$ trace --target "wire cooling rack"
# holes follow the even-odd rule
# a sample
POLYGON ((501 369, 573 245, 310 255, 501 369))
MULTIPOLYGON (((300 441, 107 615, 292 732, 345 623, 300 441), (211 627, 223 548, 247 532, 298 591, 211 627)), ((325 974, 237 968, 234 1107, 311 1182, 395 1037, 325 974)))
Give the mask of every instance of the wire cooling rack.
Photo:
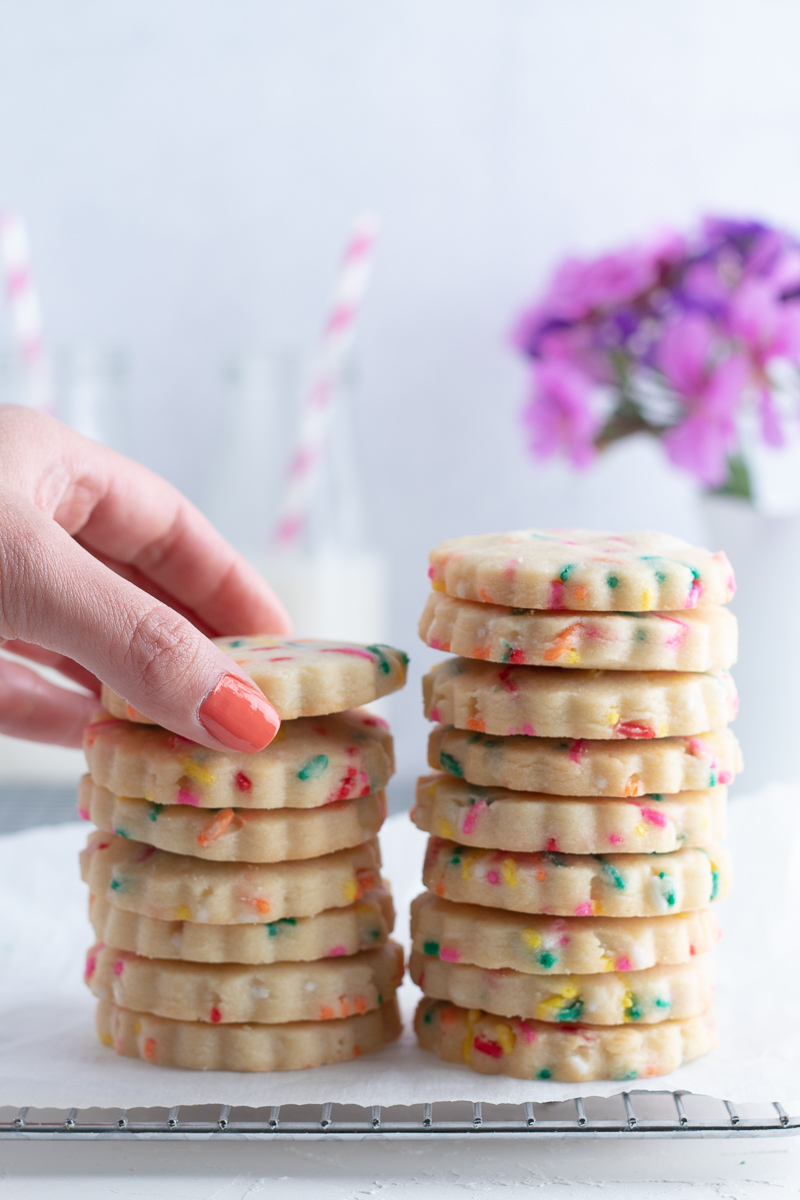
POLYGON ((331 1103, 319 1105, 249 1108, 221 1105, 126 1109, 66 1109, 0 1108, 0 1138, 232 1138, 271 1138, 395 1136, 469 1137, 493 1135, 528 1137, 539 1135, 621 1137, 742 1137, 788 1135, 800 1132, 800 1116, 790 1116, 779 1101, 768 1105, 739 1105, 681 1091, 626 1091, 610 1098, 578 1097, 570 1101, 550 1103, 496 1104, 464 1102, 430 1103, 407 1107, 360 1106, 331 1103))

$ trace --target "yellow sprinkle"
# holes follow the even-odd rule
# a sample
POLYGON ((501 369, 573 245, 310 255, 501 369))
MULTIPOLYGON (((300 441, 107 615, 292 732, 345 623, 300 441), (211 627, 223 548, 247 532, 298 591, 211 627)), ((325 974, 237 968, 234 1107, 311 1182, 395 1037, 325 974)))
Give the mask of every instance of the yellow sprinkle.
POLYGON ((205 767, 191 759, 186 758, 180 761, 186 775, 198 782, 206 785, 215 783, 216 776, 205 767))
POLYGON ((606 721, 609 726, 614 726, 618 724, 620 720, 620 711, 616 708, 612 707, 607 712, 606 717, 606 721))
POLYGON ((515 1036, 511 1027, 505 1024, 499 1024, 494 1027, 495 1035, 505 1054, 511 1054, 516 1041, 515 1036))
POLYGON ((113 1046, 113 1040, 111 1036, 107 1034, 100 1034, 100 1040, 103 1045, 109 1046, 113 1046))
POLYGON ((472 1047, 474 1028, 477 1023, 483 1015, 481 1010, 472 1009, 467 1011, 466 1020, 466 1029, 465 1036, 462 1043, 462 1054, 466 1062, 470 1062, 470 1055, 472 1047))
POLYGON ((575 999, 578 995, 578 987, 573 984, 566 984, 560 990, 560 994, 563 999, 575 999))
POLYGON ((358 888, 355 880, 350 879, 346 882, 343 889, 345 898, 347 903, 351 903, 355 900, 358 893, 358 888))
POLYGON ((652 607, 651 600, 651 595, 649 590, 645 589, 642 594, 640 604, 641 611, 647 611, 652 607))
POLYGON ((615 966, 615 962, 613 958, 607 954, 604 954, 601 959, 602 965, 602 971, 605 972, 613 971, 615 966))
POLYGON ((467 881, 472 878, 472 856, 464 853, 461 866, 461 874, 462 880, 467 881))
POLYGON ((632 993, 628 988, 624 994, 622 1003, 624 1012, 623 1015, 625 1020, 630 1020, 629 1011, 633 1006, 634 1002, 632 993))
POLYGON ((666 723, 662 723, 658 729, 658 737, 664 737, 668 736, 668 726, 666 723))
POLYGON ((542 937, 534 930, 523 930, 521 934, 521 939, 525 945, 534 950, 539 948, 542 943, 542 937))
POLYGON ((547 999, 541 1002, 537 1007, 537 1016, 539 1019, 546 1020, 551 1016, 554 1011, 560 1011, 563 1006, 563 999, 566 998, 558 994, 554 994, 547 999))
POLYGON ((187 920, 191 919, 191 911, 187 905, 180 905, 176 911, 175 918, 177 920, 187 920))
POLYGON ((432 580, 432 590, 439 592, 445 592, 445 586, 444 582, 437 580, 432 580))
POLYGON ((635 826, 635 832, 640 836, 644 836, 647 831, 645 824, 640 823, 635 826))
POLYGON ((152 791, 147 791, 145 794, 145 798, 148 802, 152 802, 153 800, 153 795, 152 791))
POLYGON ((134 1035, 138 1035, 141 1031, 142 1025, 141 1027, 141 1023, 138 1019, 133 1026, 133 1031, 134 1035))
POLYGON ((567 659, 569 664, 573 666, 578 665, 581 660, 578 651, 574 649, 570 649, 567 654, 567 659))
POLYGON ((453 828, 445 818, 440 818, 438 822, 438 832, 440 836, 449 840, 455 840, 453 828))
POLYGON ((501 866, 501 871, 504 879, 508 886, 513 887, 517 886, 518 880, 516 866, 514 859, 509 857, 503 860, 501 866))

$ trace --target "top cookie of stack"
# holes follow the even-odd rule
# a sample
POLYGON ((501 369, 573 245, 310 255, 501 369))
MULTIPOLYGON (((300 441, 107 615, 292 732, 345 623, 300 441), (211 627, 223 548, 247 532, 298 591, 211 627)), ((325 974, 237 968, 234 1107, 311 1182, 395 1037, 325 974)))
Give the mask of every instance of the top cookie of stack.
POLYGON ((450 540, 431 552, 432 589, 418 631, 428 646, 460 655, 435 666, 423 681, 426 716, 438 723, 429 740, 429 763, 441 774, 420 778, 413 820, 431 835, 423 878, 430 891, 412 907, 412 975, 426 993, 416 1020, 421 1043, 446 1059, 526 1077, 582 1079, 660 1074, 712 1046, 710 948, 715 927, 707 906, 728 888, 729 870, 724 849, 725 788, 741 765, 738 744, 727 727, 739 704, 728 669, 737 657, 737 621, 723 606, 736 588, 729 560, 664 534, 531 530, 450 540), (677 913, 691 919, 692 932, 681 944, 670 942, 677 913))
POLYGON ((106 709, 86 730, 85 747, 90 773, 80 784, 79 813, 99 827, 81 856, 83 877, 90 887, 90 915, 99 940, 87 957, 87 983, 99 998, 98 1027, 102 1039, 120 1052, 165 1065, 240 1070, 288 1069, 336 1061, 379 1048, 400 1031, 394 992, 402 974, 402 951, 387 938, 393 923, 391 897, 379 874, 380 853, 376 835, 387 812, 384 789, 393 770, 392 739, 385 722, 358 707, 404 685, 407 656, 385 645, 364 646, 263 637, 217 639, 263 690, 283 719, 277 737, 257 754, 213 751, 154 725, 109 689, 102 691, 106 709))

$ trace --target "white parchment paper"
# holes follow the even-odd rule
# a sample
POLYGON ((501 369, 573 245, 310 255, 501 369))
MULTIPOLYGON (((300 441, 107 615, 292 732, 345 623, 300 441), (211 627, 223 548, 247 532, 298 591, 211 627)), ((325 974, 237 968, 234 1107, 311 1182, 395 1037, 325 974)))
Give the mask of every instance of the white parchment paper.
MULTIPOLYGON (((0 1105, 47 1107, 125 1107, 212 1103, 253 1106, 334 1102, 387 1105, 459 1100, 493 1103, 558 1100, 581 1094, 612 1095, 622 1090, 619 1081, 581 1085, 480 1076, 463 1067, 446 1065, 417 1048, 410 1025, 418 990, 407 981, 401 995, 406 1026, 402 1040, 382 1052, 348 1063, 299 1072, 253 1075, 224 1072, 204 1073, 154 1067, 139 1061, 120 1058, 98 1043, 94 1029, 94 1001, 82 982, 84 953, 94 939, 86 914, 86 890, 78 877, 77 853, 86 840, 87 826, 79 824, 25 831, 0 838, 0 1105)), ((666 1077, 644 1081, 640 1086, 684 1089, 741 1103, 780 1100, 791 1113, 800 1109, 800 796, 797 787, 778 785, 731 803, 729 837, 736 869, 734 896, 719 908, 725 936, 717 952, 720 1050, 666 1077)), ((381 834, 386 874, 392 881, 399 914, 397 936, 407 944, 408 903, 419 892, 424 838, 404 815, 390 818, 381 834)))

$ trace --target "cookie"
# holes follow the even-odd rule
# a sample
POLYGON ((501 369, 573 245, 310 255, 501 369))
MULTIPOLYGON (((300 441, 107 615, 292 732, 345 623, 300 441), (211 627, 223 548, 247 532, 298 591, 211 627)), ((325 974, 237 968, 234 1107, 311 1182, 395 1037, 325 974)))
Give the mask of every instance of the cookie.
POLYGON ((419 636, 432 648, 469 658, 501 663, 622 670, 658 670, 704 672, 731 667, 737 660, 737 619, 726 609, 715 604, 683 613, 600 613, 577 617, 575 613, 523 610, 458 599, 436 591, 430 595, 419 624, 419 636))
MULTIPOLYGON (((246 637, 225 637, 214 639, 215 643, 239 665, 268 698, 282 720, 336 713, 371 702, 402 687, 405 683, 408 659, 404 652, 385 645, 359 645, 310 639, 290 639, 267 635, 246 637)), ((129 705, 114 691, 103 685, 100 702, 113 716, 152 725, 150 720, 129 705)))
POLYGON ((426 998, 419 1003, 415 1018, 415 1029, 420 1045, 446 1062, 467 1065, 478 1073, 504 1074, 524 1079, 549 1079, 572 1082, 608 1079, 624 1081, 666 1074, 712 1050, 717 1043, 713 1011, 683 1020, 669 1020, 656 1025, 615 1027, 583 1025, 556 1025, 513 1018, 505 1020, 478 1010, 466 1010, 448 1002, 426 998))
POLYGON ((384 788, 394 771, 393 741, 386 722, 366 711, 357 709, 339 714, 284 722, 269 747, 257 754, 213 751, 163 729, 139 725, 102 714, 88 726, 84 736, 84 749, 92 779, 118 796, 147 799, 159 805, 182 804, 204 808, 310 808, 374 793, 384 788))
POLYGON ((421 777, 417 782, 416 802, 410 816, 419 829, 465 845, 530 852, 553 851, 574 854, 615 852, 666 853, 684 846, 707 846, 725 837, 727 788, 722 787, 673 795, 649 795, 638 799, 556 798, 543 794, 480 787, 444 774, 421 777))
POLYGON ((713 554, 665 533, 643 532, 620 534, 582 530, 526 530, 508 533, 464 537, 445 542, 431 552, 429 574, 434 588, 456 598, 518 608, 616 612, 669 611, 691 609, 700 603, 721 605, 732 600, 736 584, 730 563, 723 552, 713 554))
POLYGON ((393 997, 404 973, 403 948, 391 941, 383 946, 348 958, 323 959, 305 963, 280 963, 262 966, 176 962, 145 958, 98 943, 87 953, 85 979, 95 997, 125 1008, 178 1020, 231 1024, 253 1023, 276 1024, 291 1021, 324 1021, 373 1011, 393 997))
POLYGON ((719 926, 710 908, 654 917, 567 917, 533 916, 466 904, 454 904, 426 891, 411 903, 411 930, 414 951, 451 963, 467 962, 491 970, 506 968, 530 974, 595 974, 612 971, 641 971, 659 965, 683 963, 712 949, 719 937, 719 926))
POLYGON ((159 1065, 203 1070, 262 1071, 295 1070, 346 1061, 380 1050, 399 1036, 402 1029, 397 1001, 393 998, 376 1010, 336 1020, 291 1022, 279 1025, 253 1024, 231 1025, 173 1020, 125 1009, 107 1001, 98 1003, 97 1028, 100 1041, 114 1049, 117 1054, 137 1058, 159 1065))
POLYGON ((730 783, 742 768, 741 750, 734 734, 728 728, 688 738, 608 741, 532 738, 526 736, 494 737, 439 725, 430 734, 428 750, 429 765, 479 785, 568 796, 631 797, 702 790, 730 783))
POLYGON ((161 850, 111 834, 92 832, 80 856, 82 877, 94 895, 101 895, 117 907, 160 920, 182 920, 212 924, 262 924, 283 918, 312 916, 324 910, 355 903, 379 881, 380 855, 377 840, 315 859, 269 864, 210 862, 161 850))
POLYGON ((423 883, 437 895, 449 900, 521 912, 565 916, 602 916, 619 917, 652 916, 701 908, 726 895, 730 885, 729 855, 724 847, 684 848, 667 855, 653 854, 564 855, 557 853, 530 854, 466 848, 434 836, 429 839, 423 871, 423 883))
POLYGON ((628 973, 614 972, 590 975, 555 975, 546 977, 505 969, 489 970, 467 963, 449 963, 437 958, 427 958, 415 951, 411 956, 409 967, 411 978, 428 996, 453 1003, 467 1009, 478 1009, 501 1016, 532 1019, 559 1024, 583 1021, 593 1025, 655 1024, 672 1019, 686 1019, 707 1011, 713 1003, 714 983, 711 956, 706 955, 686 963, 651 968, 628 973))
POLYGON ((504 736, 554 737, 584 739, 646 739, 697 735, 708 729, 724 727, 737 715, 738 699, 732 678, 728 672, 705 673, 561 670, 556 667, 513 667, 453 657, 437 665, 423 679, 425 715, 432 721, 473 731, 504 736))
POLYGON ((176 853, 210 860, 265 863, 317 857, 360 844, 375 836, 386 817, 386 797, 383 791, 354 800, 338 801, 321 808, 265 810, 237 808, 205 810, 175 805, 161 806, 145 800, 119 797, 96 784, 86 775, 79 785, 78 813, 101 830, 176 853))

